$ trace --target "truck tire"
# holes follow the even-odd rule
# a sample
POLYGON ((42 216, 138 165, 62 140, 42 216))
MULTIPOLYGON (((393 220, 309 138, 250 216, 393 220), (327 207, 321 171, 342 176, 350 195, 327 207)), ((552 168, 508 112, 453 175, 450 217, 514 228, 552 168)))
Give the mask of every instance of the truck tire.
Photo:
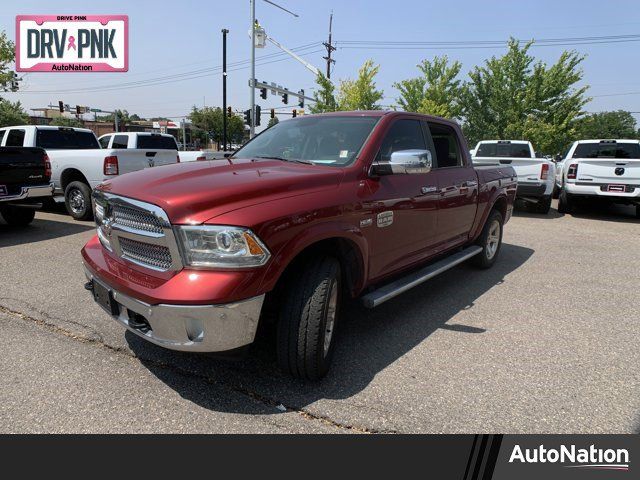
POLYGON ((74 181, 69 183, 65 189, 65 205, 68 213, 76 220, 90 220, 92 217, 91 188, 86 184, 80 181, 74 181))
POLYGON ((476 243, 483 248, 482 252, 472 257, 472 262, 476 267, 484 269, 490 268, 495 262, 500 250, 502 242, 503 226, 503 218, 500 212, 496 210, 492 210, 485 224, 482 232, 476 243))
POLYGON ((552 197, 553 199, 557 199, 559 197, 560 189, 557 185, 558 184, 554 184, 553 192, 552 193, 552 197))
POLYGON ((559 213, 568 214, 572 212, 574 207, 574 202, 571 195, 563 188, 559 195, 558 210, 559 213))
POLYGON ((7 224, 14 226, 25 226, 30 224, 33 220, 35 216, 35 209, 29 208, 24 208, 8 205, 0 206, 0 214, 7 224))
POLYGON ((548 214, 550 210, 552 201, 552 197, 550 196, 545 196, 538 200, 538 201, 534 206, 534 211, 537 213, 544 214, 548 214))
POLYGON ((636 204, 635 210, 635 214, 636 218, 639 218, 640 220, 640 204, 638 204, 637 206, 636 204))
POLYGON ((335 330, 337 324, 341 293, 341 277, 340 264, 335 258, 326 256, 311 260, 304 265, 304 269, 287 287, 288 294, 280 312, 277 330, 277 355, 280 368, 294 377, 309 380, 318 380, 325 376, 329 369, 334 350, 335 330))

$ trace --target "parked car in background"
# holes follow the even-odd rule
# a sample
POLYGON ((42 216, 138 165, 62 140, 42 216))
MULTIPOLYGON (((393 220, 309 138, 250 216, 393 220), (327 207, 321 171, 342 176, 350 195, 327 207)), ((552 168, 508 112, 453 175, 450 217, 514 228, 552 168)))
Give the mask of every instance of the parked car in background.
POLYGON ((150 132, 117 132, 103 135, 98 139, 100 144, 101 148, 122 149, 143 149, 164 150, 177 151, 178 147, 175 139, 172 135, 150 132))
POLYGON ((549 159, 537 157, 531 142, 519 140, 484 140, 477 144, 473 161, 475 165, 511 165, 518 175, 518 185, 517 198, 533 207, 536 212, 545 214, 549 212, 551 206, 555 175, 555 163, 549 159))
POLYGON ((234 152, 224 152, 220 151, 218 152, 202 150, 198 151, 179 151, 180 161, 183 162, 199 161, 210 160, 214 160, 221 159, 225 158, 225 154, 229 155, 234 152))
POLYGON ((578 200, 590 198, 605 202, 632 205, 636 206, 636 216, 640 218, 640 141, 634 140, 619 139, 617 140, 582 140, 574 142, 567 155, 562 167, 561 186, 558 210, 562 213, 568 213, 572 212, 578 200))
POLYGON ((90 129, 65 127, 24 125, 0 128, 1 146, 28 147, 37 147, 45 149, 50 159, 52 171, 51 177, 55 188, 54 194, 63 195, 67 210, 75 219, 84 220, 91 218, 91 189, 104 180, 121 174, 135 171, 154 166, 175 163, 179 161, 176 149, 159 148, 161 143, 169 141, 159 134, 141 133, 132 134, 120 133, 104 136, 103 142, 108 146, 102 149, 95 135, 90 129))
POLYGON ((8 147, 0 147, 0 215, 8 225, 26 226, 34 219, 35 209, 41 207, 44 199, 51 198, 53 192, 53 186, 50 182, 51 172, 51 166, 46 152, 40 148, 8 147))
POLYGON ((305 116, 280 122, 257 136, 225 162, 196 162, 138 172, 104 182, 94 192, 97 234, 82 250, 88 289, 112 318, 143 339, 169 349, 197 352, 226 351, 252 344, 260 321, 277 320, 277 355, 282 368, 297 378, 317 379, 325 375, 330 365, 343 297, 360 297, 367 308, 376 306, 470 258, 480 268, 490 268, 499 256, 504 224, 510 219, 517 186, 515 170, 509 165, 473 166, 460 128, 456 123, 433 117, 402 112, 360 111, 305 116))

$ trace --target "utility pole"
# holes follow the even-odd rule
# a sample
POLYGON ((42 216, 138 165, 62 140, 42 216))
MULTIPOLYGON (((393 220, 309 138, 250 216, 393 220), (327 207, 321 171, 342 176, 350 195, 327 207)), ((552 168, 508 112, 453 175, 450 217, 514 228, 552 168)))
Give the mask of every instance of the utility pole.
POLYGON ((182 150, 185 151, 186 149, 186 142, 187 144, 186 137, 186 119, 183 118, 182 121, 182 135, 183 139, 182 146, 182 150))
POLYGON ((223 116, 223 151, 227 151, 227 100, 226 85, 227 77, 226 54, 226 37, 229 30, 227 29, 222 29, 223 39, 223 70, 222 74, 223 88, 223 106, 222 110, 223 116))
POLYGON ((250 0, 251 18, 251 26, 250 24, 251 32, 251 66, 250 89, 250 132, 249 139, 253 138, 255 134, 255 93, 254 89, 255 75, 255 4, 256 0, 250 0))
POLYGON ((118 115, 119 111, 117 110, 116 109, 114 113, 115 127, 115 132, 119 132, 119 122, 118 115))
POLYGON ((337 49, 332 44, 332 22, 333 12, 330 15, 329 27, 329 31, 328 42, 323 42, 323 44, 327 50, 327 56, 323 57, 327 62, 326 71, 326 75, 328 79, 330 79, 331 69, 331 64, 335 64, 335 60, 331 58, 332 51, 334 51, 337 49))

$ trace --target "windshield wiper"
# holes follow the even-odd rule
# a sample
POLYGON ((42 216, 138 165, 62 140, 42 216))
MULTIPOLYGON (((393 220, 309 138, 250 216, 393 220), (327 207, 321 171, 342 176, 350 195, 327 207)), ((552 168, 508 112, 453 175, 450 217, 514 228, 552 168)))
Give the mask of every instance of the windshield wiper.
POLYGON ((305 164, 313 164, 313 162, 308 160, 296 159, 286 158, 278 156, 264 155, 258 155, 254 158, 271 159, 278 160, 288 162, 300 163, 305 164))

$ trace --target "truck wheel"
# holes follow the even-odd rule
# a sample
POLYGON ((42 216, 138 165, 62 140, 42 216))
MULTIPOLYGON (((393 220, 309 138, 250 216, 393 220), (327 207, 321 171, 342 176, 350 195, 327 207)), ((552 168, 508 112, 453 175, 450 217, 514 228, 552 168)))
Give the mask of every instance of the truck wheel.
POLYGON ((550 210, 552 201, 552 197, 550 196, 545 196, 540 199, 535 205, 535 212, 538 213, 544 214, 548 214, 550 210))
POLYGON ((476 267, 484 269, 490 268, 494 263, 500 251, 502 241, 503 225, 503 218, 500 212, 493 210, 490 214, 486 222, 482 232, 476 243, 483 248, 482 252, 476 255, 471 260, 476 267))
POLYGON ((91 188, 86 184, 80 181, 73 181, 65 188, 65 204, 68 212, 75 220, 90 220, 92 217, 91 188))
POLYGON ((279 366, 294 377, 309 380, 318 380, 325 376, 329 369, 334 349, 335 331, 337 323, 341 292, 341 276, 339 263, 334 257, 320 257, 305 264, 304 273, 289 284, 288 289, 291 293, 286 298, 279 317, 277 332, 277 353, 279 366))
POLYGON ((636 205, 635 210, 635 214, 636 218, 640 218, 640 204, 638 205, 636 205))
POLYGON ((573 212, 574 203, 571 194, 568 193, 563 189, 560 193, 559 197, 558 208, 559 213, 567 214, 573 212))
POLYGON ((31 223, 35 216, 35 210, 31 208, 24 208, 8 205, 0 206, 0 214, 7 224, 14 226, 25 226, 31 223))
POLYGON ((552 194, 552 198, 554 199, 556 199, 559 197, 560 189, 555 183, 554 186, 552 194))

